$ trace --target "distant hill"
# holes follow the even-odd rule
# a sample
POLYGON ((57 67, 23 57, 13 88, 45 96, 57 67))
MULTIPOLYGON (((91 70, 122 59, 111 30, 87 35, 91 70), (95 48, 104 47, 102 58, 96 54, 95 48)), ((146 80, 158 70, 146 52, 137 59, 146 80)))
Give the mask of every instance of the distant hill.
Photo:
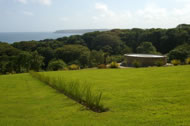
POLYGON ((110 29, 69 29, 67 30, 58 30, 54 33, 78 33, 82 34, 90 32, 99 31, 107 31, 110 29))

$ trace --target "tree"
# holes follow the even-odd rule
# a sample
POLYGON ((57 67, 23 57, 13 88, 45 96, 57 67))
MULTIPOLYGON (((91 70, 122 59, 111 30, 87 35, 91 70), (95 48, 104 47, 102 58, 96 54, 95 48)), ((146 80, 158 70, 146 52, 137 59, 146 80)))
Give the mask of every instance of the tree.
POLYGON ((124 32, 120 35, 122 42, 123 40, 125 44, 134 50, 135 50, 140 43, 142 38, 142 34, 144 34, 145 30, 135 28, 131 30, 124 30, 124 32))
POLYGON ((168 55, 170 61, 174 59, 180 60, 180 61, 184 62, 186 58, 188 58, 190 55, 190 45, 186 44, 182 45, 181 45, 170 51, 168 55))
POLYGON ((113 34, 105 33, 103 33, 99 35, 94 39, 93 44, 93 49, 99 50, 103 50, 104 52, 108 52, 110 54, 118 54, 120 50, 120 45, 121 47, 122 42, 119 37, 113 34))
POLYGON ((150 54, 157 54, 156 48, 153 46, 151 42, 144 42, 142 43, 138 46, 136 50, 138 54, 139 53, 150 54))
POLYGON ((31 69, 37 71, 39 71, 41 68, 43 64, 44 66, 44 61, 43 63, 44 57, 40 56, 37 51, 36 51, 32 53, 31 65, 31 69))
POLYGON ((17 61, 16 59, 17 57, 21 51, 13 47, 9 44, 8 43, 4 43, 0 42, 0 73, 6 74, 7 73, 14 73, 12 72, 16 71, 17 67, 16 66, 16 61, 17 61))
POLYGON ((86 45, 84 41, 80 35, 73 35, 71 36, 67 39, 66 44, 75 44, 86 45))
POLYGON ((180 24, 175 28, 190 28, 190 25, 188 24, 180 24))
POLYGON ((7 71, 6 67, 9 62, 9 56, 5 55, 1 56, 0 57, 0 73, 5 74, 7 71))
POLYGON ((55 58, 55 51, 49 47, 39 47, 37 50, 39 54, 40 55, 44 57, 44 65, 42 66, 44 70, 45 69, 46 69, 48 65, 48 64, 51 60, 55 58))
POLYGON ((90 54, 90 58, 89 62, 90 60, 89 66, 92 67, 96 67, 101 64, 104 64, 104 53, 101 49, 100 51, 92 50, 90 54))
POLYGON ((59 59, 60 60, 53 60, 49 62, 48 66, 48 70, 54 70, 52 71, 62 70, 67 66, 65 62, 64 61, 59 59))
POLYGON ((4 43, 0 42, 0 56, 5 55, 9 56, 13 56, 18 55, 21 51, 13 47, 7 43, 4 43))
POLYGON ((123 54, 132 53, 132 49, 129 47, 125 45, 122 45, 121 48, 120 54, 125 55, 123 54))
POLYGON ((29 52, 24 52, 23 50, 23 52, 19 54, 17 59, 17 63, 19 70, 18 68, 18 72, 28 72, 30 70, 31 66, 31 62, 32 56, 29 52))
POLYGON ((101 34, 101 32, 97 31, 96 32, 84 33, 86 34, 82 35, 82 37, 85 42, 85 43, 90 50, 96 49, 94 47, 94 41, 97 36, 101 34))
POLYGON ((18 49, 25 51, 32 51, 36 50, 37 46, 38 46, 38 42, 36 41, 25 41, 21 42, 17 42, 12 44, 12 46, 18 49))
POLYGON ((88 65, 89 55, 90 57, 90 52, 88 48, 84 46, 80 45, 66 45, 62 48, 60 48, 56 49, 55 54, 57 59, 61 59, 67 63, 68 64, 73 64, 73 62, 77 63, 77 62, 80 64, 76 64, 81 66, 84 67, 87 65, 88 65))

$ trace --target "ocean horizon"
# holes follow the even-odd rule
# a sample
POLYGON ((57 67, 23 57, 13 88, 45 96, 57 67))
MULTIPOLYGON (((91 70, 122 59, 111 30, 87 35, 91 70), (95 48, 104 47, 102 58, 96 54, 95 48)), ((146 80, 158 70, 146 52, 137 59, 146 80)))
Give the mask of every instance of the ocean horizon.
POLYGON ((11 43, 23 41, 31 41, 33 40, 38 41, 46 39, 56 39, 58 38, 68 36, 66 37, 73 35, 80 35, 83 33, 79 34, 81 33, 63 33, 47 32, 0 32, 0 42, 6 42, 11 44, 11 43))

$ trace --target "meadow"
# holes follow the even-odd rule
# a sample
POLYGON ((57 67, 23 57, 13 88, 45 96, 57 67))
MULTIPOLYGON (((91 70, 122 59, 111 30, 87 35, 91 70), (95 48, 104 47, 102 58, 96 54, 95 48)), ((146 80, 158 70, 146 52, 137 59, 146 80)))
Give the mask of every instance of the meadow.
POLYGON ((77 80, 83 82, 88 82, 92 88, 93 92, 103 92, 101 102, 105 106, 109 108, 109 111, 100 113, 94 112, 87 109, 82 105, 35 78, 28 74, 0 75, 0 126, 190 126, 190 68, 189 64, 184 66, 167 67, 134 68, 122 69, 92 69, 72 71, 43 72, 43 74, 52 78, 58 77, 70 80, 77 80))

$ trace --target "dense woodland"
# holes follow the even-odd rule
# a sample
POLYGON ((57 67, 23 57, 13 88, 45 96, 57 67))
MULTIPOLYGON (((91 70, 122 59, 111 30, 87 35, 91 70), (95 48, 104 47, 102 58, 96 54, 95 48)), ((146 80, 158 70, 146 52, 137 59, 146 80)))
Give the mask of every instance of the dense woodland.
POLYGON ((108 64, 112 62, 112 61, 121 62, 123 61, 123 55, 127 53, 136 53, 155 54, 159 54, 168 55, 168 61, 171 61, 173 59, 177 59, 184 63, 186 58, 190 57, 190 25, 184 24, 180 24, 176 28, 168 29, 141 29, 137 28, 131 29, 115 29, 110 31, 98 32, 94 32, 88 33, 81 35, 75 35, 68 37, 64 37, 53 40, 54 39, 49 39, 38 41, 27 41, 17 42, 10 44, 4 42, 0 42, 0 74, 13 73, 20 73, 27 72, 31 70, 38 71, 49 70, 53 70, 72 69, 72 67, 80 66, 78 67, 82 68, 87 68, 96 67, 101 64, 108 64))

